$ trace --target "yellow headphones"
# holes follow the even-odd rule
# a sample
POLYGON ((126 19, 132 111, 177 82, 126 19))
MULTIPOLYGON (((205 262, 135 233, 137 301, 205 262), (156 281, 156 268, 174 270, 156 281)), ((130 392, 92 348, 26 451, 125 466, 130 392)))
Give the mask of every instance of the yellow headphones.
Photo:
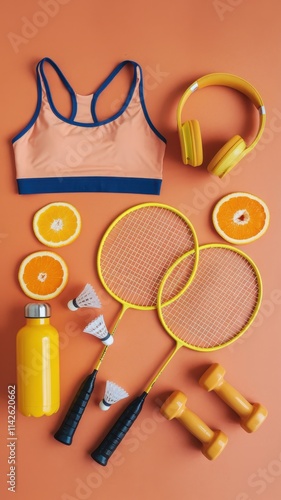
POLYGON ((265 126, 266 116, 265 108, 261 97, 255 88, 249 83, 243 79, 232 74, 220 73, 213 73, 200 78, 189 87, 182 96, 177 109, 177 122, 181 148, 182 160, 184 164, 189 164, 196 167, 203 163, 202 141, 199 123, 197 120, 192 120, 182 123, 181 118, 183 107, 189 96, 198 89, 214 85, 226 86, 235 89, 248 97, 259 111, 260 115, 260 120, 259 129, 255 138, 248 147, 242 137, 236 135, 229 140, 216 154, 211 161, 207 168, 209 172, 222 178, 226 174, 246 155, 251 152, 258 142, 261 137, 265 126))

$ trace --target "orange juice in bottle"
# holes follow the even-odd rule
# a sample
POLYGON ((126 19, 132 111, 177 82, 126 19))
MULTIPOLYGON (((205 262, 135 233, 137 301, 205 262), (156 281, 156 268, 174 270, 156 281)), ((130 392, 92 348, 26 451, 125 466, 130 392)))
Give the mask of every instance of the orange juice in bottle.
POLYGON ((25 306, 26 325, 21 328, 17 334, 16 346, 17 360, 17 381, 18 409, 23 415, 38 417, 45 415, 51 415, 58 411, 60 403, 59 353, 59 336, 57 331, 50 323, 51 309, 49 304, 45 303, 30 303, 25 306))

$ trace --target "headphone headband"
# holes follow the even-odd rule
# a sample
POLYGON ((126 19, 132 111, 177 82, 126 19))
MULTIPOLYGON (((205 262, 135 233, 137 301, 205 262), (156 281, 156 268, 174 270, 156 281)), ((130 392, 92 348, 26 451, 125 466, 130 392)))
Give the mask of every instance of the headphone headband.
POLYGON ((238 91, 250 99, 259 111, 260 115, 260 120, 259 129, 255 138, 251 144, 245 149, 245 154, 249 153, 255 146, 259 140, 264 130, 266 118, 266 113, 263 101, 259 93, 252 84, 238 76, 226 73, 211 73, 200 78, 189 86, 182 96, 178 105, 177 112, 177 119, 178 127, 181 127, 181 116, 184 105, 189 97, 198 89, 210 86, 226 86, 238 91))

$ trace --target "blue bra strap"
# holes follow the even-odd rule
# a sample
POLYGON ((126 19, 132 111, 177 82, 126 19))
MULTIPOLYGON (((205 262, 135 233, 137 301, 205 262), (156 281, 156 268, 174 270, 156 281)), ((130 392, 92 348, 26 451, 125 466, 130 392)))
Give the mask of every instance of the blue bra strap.
POLYGON ((140 101, 143 111, 145 117, 148 124, 153 132, 166 144, 166 139, 158 130, 154 125, 151 120, 148 111, 146 107, 144 96, 144 89, 142 71, 141 67, 138 65, 140 72, 140 84, 139 89, 140 101))
MULTIPOLYGON (((134 75, 133 80, 131 84, 129 92, 125 101, 120 111, 121 112, 127 107, 132 97, 133 93, 135 89, 137 78, 137 73, 136 68, 140 66, 135 62, 130 60, 126 60, 117 65, 117 66, 100 86, 94 94, 91 105, 91 110, 92 116, 95 122, 98 122, 98 120, 95 109, 97 100, 100 95, 105 89, 112 81, 122 69, 122 68, 128 64, 132 64, 134 69, 134 75)), ((141 70, 140 73, 141 75, 141 70)))
POLYGON ((71 97, 72 109, 71 114, 69 119, 74 120, 77 111, 77 107, 76 96, 74 91, 66 78, 60 69, 52 59, 45 57, 38 63, 37 68, 37 74, 40 73, 43 80, 47 95, 49 101, 52 108, 55 108, 50 89, 44 70, 44 63, 46 62, 50 64, 56 72, 65 87, 68 91, 71 97))

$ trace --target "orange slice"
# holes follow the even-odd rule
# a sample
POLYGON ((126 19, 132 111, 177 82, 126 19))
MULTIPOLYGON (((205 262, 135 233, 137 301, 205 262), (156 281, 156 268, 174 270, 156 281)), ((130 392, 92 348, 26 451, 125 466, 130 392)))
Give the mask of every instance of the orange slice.
POLYGON ((79 213, 75 207, 68 203, 59 202, 55 203, 52 203, 45 206, 35 213, 33 220, 33 229, 36 236, 40 242, 50 247, 59 247, 67 245, 74 241, 78 236, 81 230, 81 218, 79 213))
POLYGON ((52 251, 41 251, 30 254, 23 260, 20 266, 18 274, 18 279, 23 292, 29 297, 39 300, 48 300, 53 298, 60 294, 65 287, 68 279, 68 269, 63 259, 52 251))
POLYGON ((267 205, 258 197, 248 193, 240 192, 236 192, 223 197, 215 206, 212 217, 214 226, 219 235, 227 241, 234 244, 244 244, 252 242, 262 236, 266 231, 269 225, 270 214, 267 205))

